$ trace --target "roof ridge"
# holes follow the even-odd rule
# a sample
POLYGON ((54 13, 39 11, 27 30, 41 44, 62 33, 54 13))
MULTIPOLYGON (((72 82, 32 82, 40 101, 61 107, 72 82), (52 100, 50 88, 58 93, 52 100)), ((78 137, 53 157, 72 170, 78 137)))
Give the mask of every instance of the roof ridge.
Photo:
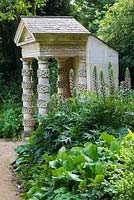
POLYGON ((22 15, 21 18, 75 18, 72 16, 28 16, 22 15))

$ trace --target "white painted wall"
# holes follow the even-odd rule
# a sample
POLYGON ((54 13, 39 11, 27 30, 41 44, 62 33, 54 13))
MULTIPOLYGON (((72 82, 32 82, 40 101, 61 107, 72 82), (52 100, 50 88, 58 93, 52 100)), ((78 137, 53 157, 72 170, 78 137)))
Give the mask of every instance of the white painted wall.
POLYGON ((100 71, 103 70, 105 78, 106 82, 107 80, 108 74, 108 70, 109 62, 111 62, 113 68, 115 80, 115 86, 118 87, 118 77, 119 73, 118 66, 118 52, 113 49, 106 44, 104 43, 100 40, 92 36, 89 36, 88 40, 87 49, 87 58, 86 62, 87 70, 87 89, 89 90, 93 90, 93 82, 92 84, 93 71, 94 65, 96 65, 98 73, 98 75, 100 71))

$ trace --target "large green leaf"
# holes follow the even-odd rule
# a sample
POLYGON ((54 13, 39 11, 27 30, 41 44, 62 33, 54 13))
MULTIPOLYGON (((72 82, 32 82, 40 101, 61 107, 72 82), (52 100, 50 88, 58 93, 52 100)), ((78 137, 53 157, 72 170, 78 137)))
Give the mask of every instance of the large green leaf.
POLYGON ((98 175, 103 175, 102 163, 101 165, 101 163, 97 163, 95 167, 95 174, 98 175))
POLYGON ((85 146, 84 152, 85 151, 89 157, 90 158, 94 161, 92 162, 96 162, 98 159, 98 153, 97 146, 91 143, 85 143, 84 147, 85 146))
POLYGON ((119 143, 117 141, 113 141, 110 146, 110 149, 112 152, 119 153, 120 147, 119 143))
POLYGON ((83 181, 83 180, 79 178, 79 176, 70 172, 68 172, 68 174, 69 178, 70 178, 75 181, 79 182, 83 181))
POLYGON ((106 143, 110 145, 113 141, 116 141, 115 137, 106 133, 107 132, 103 132, 101 135, 101 137, 106 143))
POLYGON ((95 180, 97 183, 101 183, 104 179, 104 176, 102 175, 96 175, 95 180))

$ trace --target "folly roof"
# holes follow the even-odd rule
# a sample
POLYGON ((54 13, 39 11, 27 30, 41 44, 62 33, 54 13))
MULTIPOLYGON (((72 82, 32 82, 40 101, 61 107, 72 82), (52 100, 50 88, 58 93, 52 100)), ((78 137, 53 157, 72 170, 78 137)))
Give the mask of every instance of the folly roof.
POLYGON ((44 17, 40 16, 35 17, 28 17, 22 16, 22 20, 27 28, 31 33, 74 33, 85 34, 89 34, 89 31, 85 28, 78 22, 72 17, 68 16, 59 17, 57 16, 47 17, 49 16, 44 17))

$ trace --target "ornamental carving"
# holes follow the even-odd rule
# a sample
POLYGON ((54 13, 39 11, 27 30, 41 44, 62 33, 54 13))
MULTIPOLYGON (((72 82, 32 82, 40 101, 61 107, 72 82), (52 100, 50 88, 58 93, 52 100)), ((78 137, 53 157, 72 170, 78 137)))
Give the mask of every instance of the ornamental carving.
POLYGON ((32 75, 32 69, 22 69, 22 76, 27 76, 31 77, 32 75))
POLYGON ((58 75, 66 75, 67 73, 67 69, 65 68, 58 68, 58 75))
POLYGON ((60 80, 58 82, 58 88, 67 88, 68 87, 68 83, 64 81, 60 80))
POLYGON ((37 72, 37 77, 40 78, 49 78, 49 69, 43 69, 45 70, 38 69, 37 72))
POLYGON ((22 82, 22 88, 25 89, 33 89, 33 81, 29 81, 25 82, 22 82))
POLYGON ((30 119, 28 120, 24 119, 23 122, 23 126, 28 127, 33 127, 34 125, 34 119, 30 119))
POLYGON ((58 96, 61 98, 65 99, 71 96, 67 93, 58 93, 58 96))
POLYGON ((81 91, 86 91, 87 89, 87 84, 85 83, 82 83, 78 84, 78 89, 81 91))
POLYGON ((76 51, 81 50, 81 51, 85 50, 85 46, 81 45, 68 45, 64 46, 60 45, 54 45, 56 46, 52 45, 54 46, 42 46, 42 50, 50 52, 51 51, 60 51, 60 52, 64 51, 62 52, 67 51, 73 51, 78 50, 76 51))
POLYGON ((33 102, 33 94, 23 94, 22 97, 22 101, 27 102, 33 102))
POLYGON ((85 68, 81 68, 80 70, 79 68, 79 77, 86 77, 87 75, 86 69, 85 68))
POLYGON ((38 85, 37 88, 38 93, 49 93, 50 89, 50 85, 46 85, 48 84, 44 85, 38 85))
POLYGON ((46 108, 48 101, 40 99, 37 101, 37 103, 39 108, 46 108))
POLYGON ((34 108, 33 107, 29 108, 27 107, 23 107, 22 110, 23 114, 33 114, 34 112, 34 108))

